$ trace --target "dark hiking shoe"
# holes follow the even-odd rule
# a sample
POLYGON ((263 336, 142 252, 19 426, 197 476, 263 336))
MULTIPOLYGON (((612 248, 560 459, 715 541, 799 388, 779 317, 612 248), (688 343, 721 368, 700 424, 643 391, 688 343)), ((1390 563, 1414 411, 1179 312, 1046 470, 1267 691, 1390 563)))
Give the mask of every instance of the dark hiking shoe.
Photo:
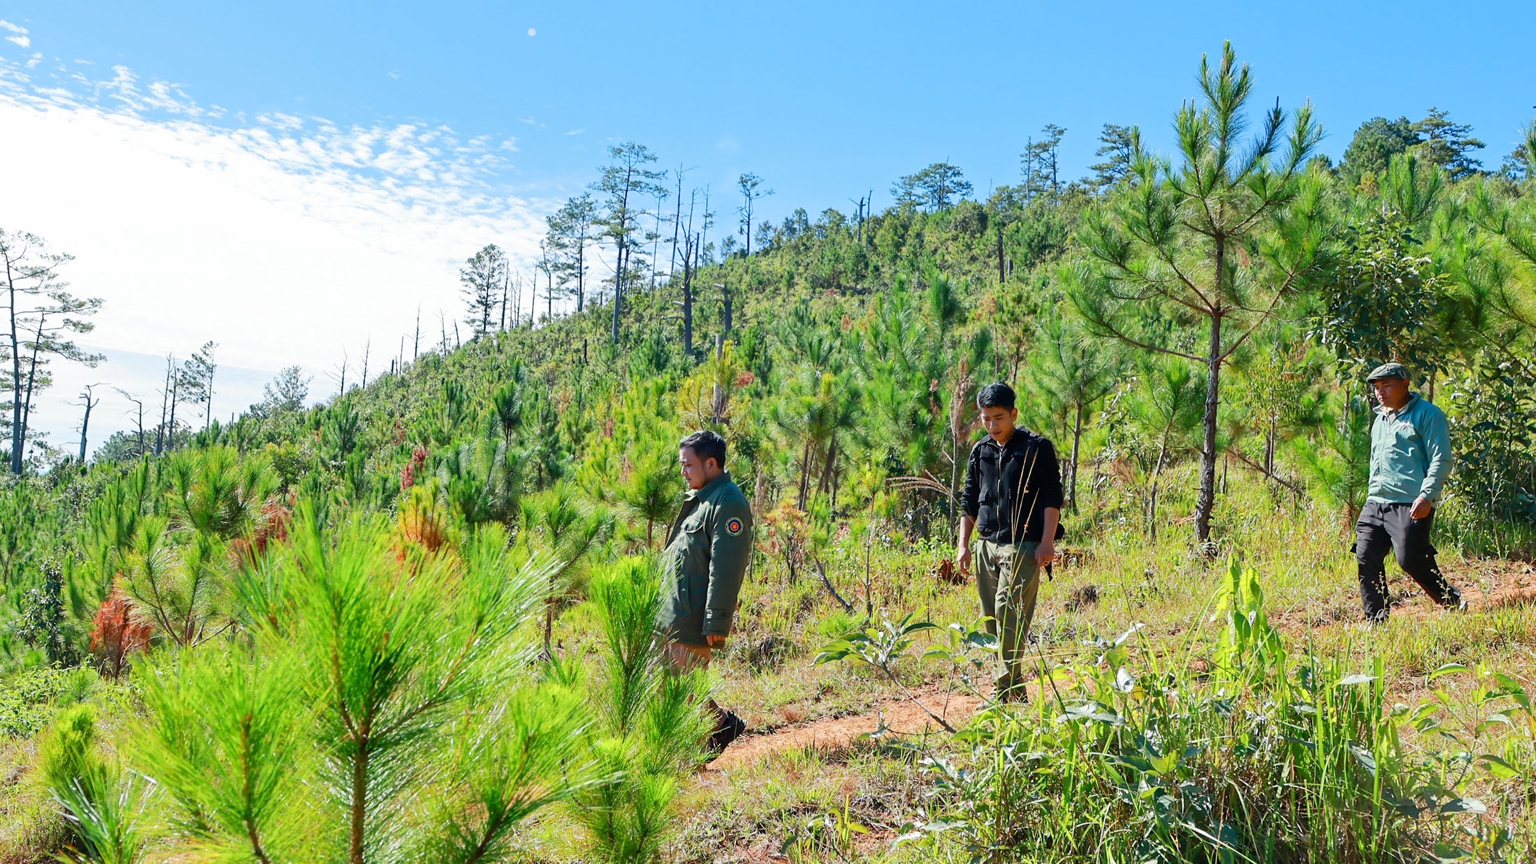
POLYGON ((721 720, 708 740, 707 751, 710 758, 714 758, 724 751, 727 746, 743 734, 748 727, 741 718, 732 712, 728 712, 721 720))
POLYGON ((999 704, 1028 704, 1028 697, 1027 688, 1023 685, 1016 685, 1008 688, 999 688, 996 692, 994 697, 999 704))

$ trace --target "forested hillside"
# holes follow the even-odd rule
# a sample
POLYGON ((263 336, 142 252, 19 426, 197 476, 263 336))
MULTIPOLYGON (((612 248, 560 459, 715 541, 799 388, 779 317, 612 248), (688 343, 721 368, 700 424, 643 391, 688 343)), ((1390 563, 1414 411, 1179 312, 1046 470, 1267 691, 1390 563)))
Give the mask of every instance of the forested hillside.
POLYGON ((958 166, 935 164, 894 182, 895 205, 874 213, 866 189, 853 209, 754 223, 766 181, 746 174, 731 195, 691 190, 640 144, 618 146, 591 190, 552 214, 541 264, 519 275, 500 248, 466 249, 464 318, 309 406, 303 374, 291 370, 234 423, 169 418, 42 471, 22 463, 25 335, 6 349, 14 471, 0 493, 0 734, 6 735, 5 861, 72 846, 87 860, 614 860, 724 860, 766 838, 791 860, 1424 860, 1530 860, 1536 763, 1531 705, 1536 623, 1516 574, 1536 546, 1536 130, 1505 160, 1443 113, 1363 123, 1337 166, 1316 152, 1322 132, 1308 108, 1266 109, 1247 70, 1229 54, 1202 68, 1203 93, 1176 113, 1177 152, 1148 153, 1136 128, 1106 125, 1093 177, 1058 177, 1059 128, 1048 126, 1023 152, 1021 181, 980 199, 958 166), (661 676, 648 637, 659 550, 683 491, 676 443, 692 429, 718 429, 731 443, 727 468, 753 504, 757 544, 739 627, 713 684, 766 728, 970 685, 987 646, 971 588, 949 584, 963 463, 979 433, 975 393, 993 380, 1016 385, 1023 424, 1052 438, 1062 459, 1067 553, 1039 629, 1041 689, 1026 709, 983 709, 966 737, 873 742, 756 780, 696 782, 699 678, 661 676), (1436 530, 1453 579, 1480 590, 1483 607, 1359 631, 1350 542, 1364 494, 1372 412, 1364 373, 1394 359, 1449 417, 1457 462, 1436 530))

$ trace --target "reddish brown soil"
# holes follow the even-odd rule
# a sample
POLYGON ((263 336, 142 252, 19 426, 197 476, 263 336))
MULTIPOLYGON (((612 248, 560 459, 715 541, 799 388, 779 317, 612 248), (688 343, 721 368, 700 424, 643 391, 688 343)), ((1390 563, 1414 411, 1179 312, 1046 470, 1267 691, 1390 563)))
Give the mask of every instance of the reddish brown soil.
POLYGON ((1448 574, 1475 610, 1491 610, 1536 603, 1536 566, 1531 563, 1491 559, 1470 561, 1448 574))
MULTIPOLYGON (((877 732, 882 721, 890 732, 907 736, 943 730, 940 726, 919 707, 908 699, 888 702, 865 714, 826 718, 747 734, 737 741, 707 767, 706 771, 727 771, 763 760, 776 753, 797 749, 814 749, 830 753, 846 749, 862 736, 877 732)), ((924 706, 958 728, 977 710, 982 700, 972 695, 947 693, 934 689, 927 689, 916 694, 924 706)))
MULTIPOLYGON (((1446 578, 1460 590, 1471 612, 1486 612, 1536 603, 1536 564, 1498 559, 1476 559, 1445 566, 1446 578)), ((1360 602, 1357 591, 1342 589, 1304 606, 1281 611, 1271 615, 1270 620, 1275 627, 1290 636, 1301 636, 1318 627, 1361 621, 1360 602)), ((1421 589, 1388 560, 1388 575, 1393 617, 1423 618, 1446 613, 1425 596, 1421 589)))

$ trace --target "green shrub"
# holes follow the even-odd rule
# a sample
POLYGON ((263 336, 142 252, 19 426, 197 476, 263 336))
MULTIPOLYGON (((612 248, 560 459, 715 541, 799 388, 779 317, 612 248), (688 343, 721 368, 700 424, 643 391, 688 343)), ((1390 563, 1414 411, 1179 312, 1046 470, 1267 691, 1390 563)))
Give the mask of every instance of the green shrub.
MULTIPOLYGON (((681 779, 701 764, 703 739, 709 730, 701 707, 708 699, 702 671, 683 675, 669 673, 663 666, 654 624, 660 604, 661 569, 652 558, 626 558, 595 574, 590 591, 604 637, 597 679, 589 690, 596 718, 594 749, 606 777, 576 799, 578 817, 587 829, 588 843, 596 859, 611 864, 645 864, 657 860, 675 814, 672 806, 681 779)), ((567 675, 570 667, 557 667, 567 675)))
POLYGON ((40 668, 21 673, 0 685, 0 735, 17 738, 30 738, 43 729, 55 716, 57 709, 56 701, 74 679, 70 671, 52 668, 40 668))

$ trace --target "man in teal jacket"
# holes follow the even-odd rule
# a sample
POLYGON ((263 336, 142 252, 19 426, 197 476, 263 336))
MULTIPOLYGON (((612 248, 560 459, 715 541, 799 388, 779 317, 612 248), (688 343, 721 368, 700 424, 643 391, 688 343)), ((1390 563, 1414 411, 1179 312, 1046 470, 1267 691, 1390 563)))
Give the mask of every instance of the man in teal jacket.
MULTIPOLYGON (((738 597, 752 550, 752 512, 742 492, 725 470, 726 441, 714 431, 699 431, 685 437, 680 444, 680 466, 689 490, 670 530, 662 560, 666 573, 657 626, 665 641, 664 658, 670 667, 681 672, 708 666, 715 648, 722 646, 730 633, 738 597)), ((745 723, 710 700, 709 705, 718 722, 710 743, 716 753, 745 731, 745 723)))
POLYGON ((1362 597, 1366 619, 1378 623, 1386 621, 1390 610, 1383 564, 1388 551, 1393 551, 1400 566, 1438 605, 1463 609, 1460 592, 1448 583, 1439 568, 1430 539, 1435 509, 1440 501, 1453 459, 1446 416, 1438 407, 1409 390, 1409 371, 1400 363, 1387 363, 1375 369, 1368 378, 1380 404, 1372 427, 1368 497, 1357 524, 1357 556, 1362 597))

